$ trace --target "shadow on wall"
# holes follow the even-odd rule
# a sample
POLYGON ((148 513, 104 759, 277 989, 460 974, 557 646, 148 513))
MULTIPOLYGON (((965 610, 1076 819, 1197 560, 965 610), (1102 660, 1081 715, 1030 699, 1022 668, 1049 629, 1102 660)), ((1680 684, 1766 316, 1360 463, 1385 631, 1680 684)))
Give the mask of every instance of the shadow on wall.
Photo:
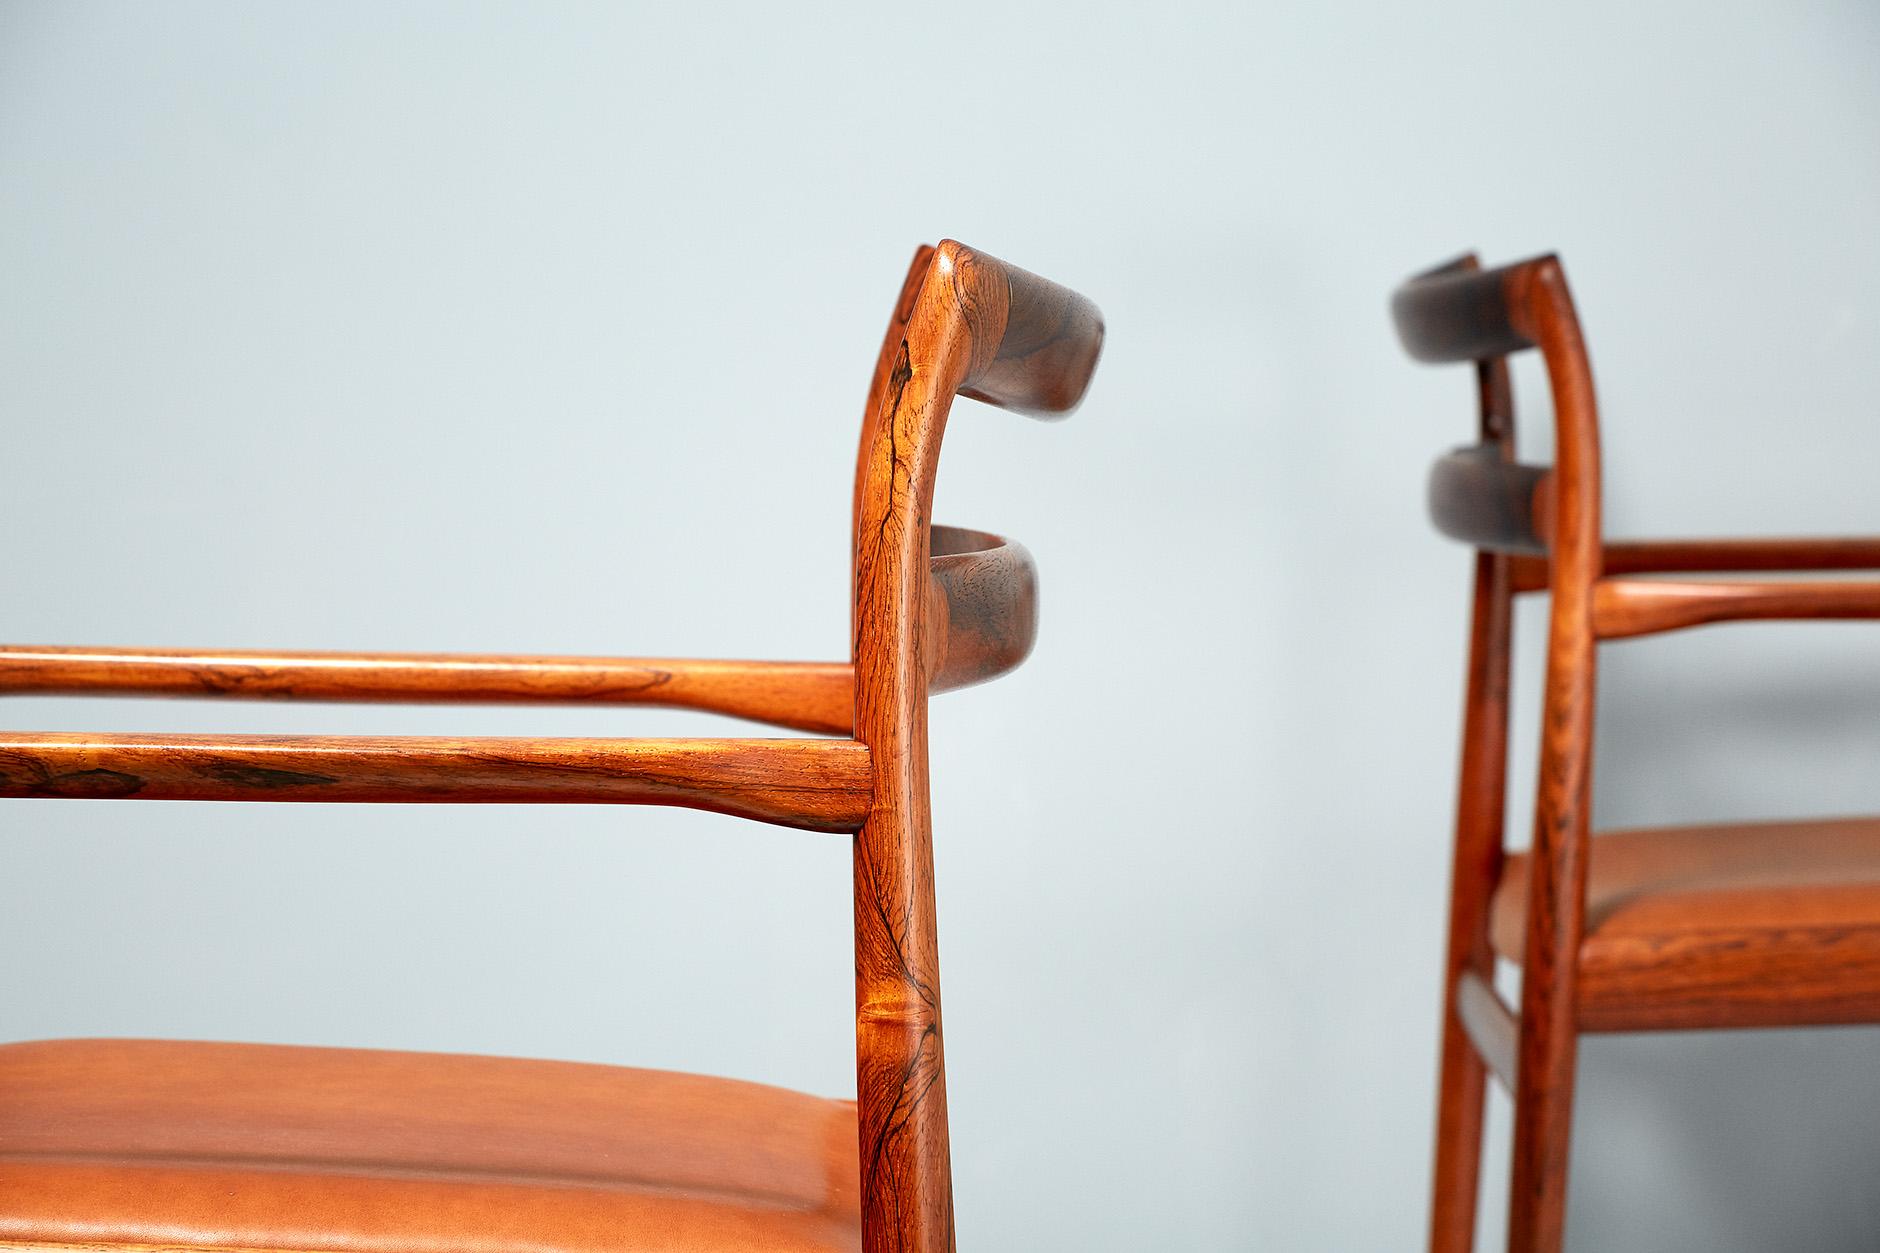
POLYGON ((1880 1071, 1880 1027, 1594 1037, 1584 1045, 1577 1115, 1587 1133, 1575 1142, 1569 1246, 1575 1250, 1706 1250, 1783 1250, 1787 1253, 1831 1253, 1880 1248, 1880 1192, 1873 1187, 1872 1163, 1880 1152, 1880 1101, 1874 1100, 1874 1075, 1880 1071))
MULTIPOLYGON (((1872 1164, 1880 1154, 1880 1108, 1873 1076, 1880 1071, 1880 1027, 1837 1028, 1592 1037, 1583 1043, 1568 1243, 1575 1250, 1786 1250, 1794 1252, 1880 1249, 1880 1192, 1872 1185, 1872 1164)), ((1598 826, 1874 812, 1880 808, 1880 633, 1867 623, 1730 627, 1610 647, 1602 653, 1598 826)))

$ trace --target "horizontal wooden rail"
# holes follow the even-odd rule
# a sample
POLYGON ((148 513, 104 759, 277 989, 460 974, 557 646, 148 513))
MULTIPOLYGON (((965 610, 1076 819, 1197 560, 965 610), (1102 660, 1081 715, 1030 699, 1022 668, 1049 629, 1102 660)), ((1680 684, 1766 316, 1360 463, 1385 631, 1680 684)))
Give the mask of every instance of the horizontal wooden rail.
POLYGON ((1606 639, 1624 638, 1732 620, 1831 619, 1851 620, 1880 619, 1880 582, 1720 582, 1607 577, 1594 584, 1592 610, 1594 635, 1606 639))
POLYGON ((1477 1052, 1508 1091, 1514 1091, 1518 1053, 1518 1026, 1516 1017, 1482 976, 1474 970, 1465 970, 1458 978, 1456 993, 1456 1012, 1477 1052))
POLYGON ((220 736, 0 732, 0 797, 321 802, 542 803, 610 803, 684 806, 810 830, 847 833, 859 829, 870 808, 872 777, 868 747, 846 739, 592 739, 220 736))
POLYGON ((1514 554, 1509 557, 1510 579, 1510 590, 1517 595, 1545 591, 1550 589, 1550 560, 1545 556, 1525 554, 1514 554))
POLYGON ((1037 582, 1034 564, 1025 547, 989 533, 934 525, 931 540, 931 565, 935 598, 929 609, 929 638, 932 642, 930 690, 940 692, 984 682, 1017 668, 1029 654, 1035 640, 1037 616, 1037 582))
POLYGON ((1656 572, 1667 573, 1832 570, 1880 570, 1880 538, 1870 537, 1777 538, 1773 539, 1636 540, 1611 542, 1604 547, 1604 572, 1609 575, 1656 572))
POLYGON ((163 697, 205 697, 373 703, 537 703, 662 705, 714 712, 779 726, 825 734, 849 734, 853 708, 853 668, 847 663, 827 663, 518 656, 178 650, 0 646, 0 694, 105 694, 163 697))
MULTIPOLYGON (((1880 537, 1796 537, 1780 538, 1645 540, 1612 541, 1602 546, 1603 572, 1608 576, 1647 573, 1734 573, 1843 570, 1880 570, 1880 537)), ((1516 555, 1512 568, 1512 591, 1519 593, 1547 590, 1550 582, 1545 556, 1516 555)))

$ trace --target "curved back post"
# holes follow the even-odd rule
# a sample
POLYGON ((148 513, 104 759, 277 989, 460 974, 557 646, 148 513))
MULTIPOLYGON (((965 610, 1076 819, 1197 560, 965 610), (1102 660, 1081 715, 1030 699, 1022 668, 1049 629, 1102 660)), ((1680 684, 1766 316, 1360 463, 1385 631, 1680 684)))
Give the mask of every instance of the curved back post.
POLYGON ((1017 662, 1029 646, 1032 572, 1020 549, 962 564, 941 553, 943 580, 936 585, 931 507, 935 471, 953 397, 959 393, 1038 418, 1063 415, 1082 399, 1102 344, 1102 322, 1094 306, 1076 294, 951 240, 917 256, 879 357, 858 465, 854 549, 853 656, 856 680, 855 738, 868 745, 877 771, 870 814, 854 841, 858 1103, 864 1247, 937 1253, 954 1248, 928 786, 927 699, 937 682, 950 686, 993 658, 988 675, 1017 662), (996 636, 989 617, 968 606, 1024 608, 1023 647, 961 650, 956 640, 996 636), (980 658, 961 671, 951 658, 969 654, 980 658), (937 595, 948 612, 933 612, 937 595))
MULTIPOLYGON (((1562 266, 1547 255, 1491 270, 1479 270, 1472 255, 1410 279, 1393 294, 1392 313, 1404 349, 1418 361, 1476 363, 1481 404, 1481 444, 1439 460, 1431 481, 1431 510, 1440 530, 1477 547, 1476 597, 1453 875, 1445 1018, 1445 1058, 1465 1055, 1452 1041, 1466 1026, 1468 993, 1494 986, 1485 915, 1502 857, 1501 804, 1506 777, 1507 690, 1511 600, 1517 556, 1544 554, 1551 601, 1514 1093, 1516 1129, 1510 1231, 1558 1230, 1565 1206, 1567 1123, 1576 1052, 1576 965, 1584 928, 1595 680, 1594 588, 1601 575, 1599 431, 1590 364, 1562 266), (1531 347, 1542 352, 1553 400, 1555 458, 1551 470, 1513 464, 1513 413, 1505 357, 1531 347)), ((1450 1161, 1439 1161, 1432 1236, 1439 1247, 1454 1247, 1473 1226, 1475 1183, 1450 1161)), ((1480 1135, 1481 1070, 1444 1062, 1445 1109, 1439 1144, 1480 1135)))

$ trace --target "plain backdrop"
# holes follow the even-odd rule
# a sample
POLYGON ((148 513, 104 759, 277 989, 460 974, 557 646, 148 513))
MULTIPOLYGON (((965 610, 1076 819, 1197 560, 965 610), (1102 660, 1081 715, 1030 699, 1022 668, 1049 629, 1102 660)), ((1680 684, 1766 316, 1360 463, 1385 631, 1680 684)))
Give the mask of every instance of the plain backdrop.
MULTIPOLYGON (((1106 310, 1110 341, 1085 409, 1049 426, 962 401, 949 434, 937 518, 1021 537, 1043 573, 1041 643, 1018 675, 936 703, 933 767, 959 1242, 966 1249, 1410 1249, 1422 1240, 1468 558, 1423 521, 1426 462, 1472 434, 1468 372, 1408 365, 1384 313, 1399 278, 1470 247, 1497 261, 1558 249, 1579 294, 1604 402, 1611 534, 1873 532, 1880 435, 1880 11, 1869 4, 814 6, 53 5, 0 7, 0 497, 11 642, 833 658, 844 654, 851 449, 878 336, 913 245, 951 235, 1087 293, 1106 310)), ((676 810, 0 804, 0 1039, 101 1033, 526 1054, 724 1073, 834 1094, 853 1091, 847 842, 676 810)), ((1880 1249, 1880 1030, 1598 1038, 1584 1047, 1569 1224, 1577 1250, 1880 1249)), ((1880 810, 1880 632, 1858 624, 1731 627, 1608 649, 1601 682, 1601 823, 1880 810)), ((386 709, 12 699, 4 721, 21 729, 707 735, 707 717, 631 710, 386 709)), ((1506 1177, 1505 1106, 1497 1106, 1483 1221, 1498 1228, 1506 1177)), ((1527 452, 1548 456, 1544 395, 1527 364, 1527 452)), ((1517 830, 1531 777, 1533 700, 1522 706, 1517 830)), ((1522 637, 1530 696, 1538 617, 1522 637)))

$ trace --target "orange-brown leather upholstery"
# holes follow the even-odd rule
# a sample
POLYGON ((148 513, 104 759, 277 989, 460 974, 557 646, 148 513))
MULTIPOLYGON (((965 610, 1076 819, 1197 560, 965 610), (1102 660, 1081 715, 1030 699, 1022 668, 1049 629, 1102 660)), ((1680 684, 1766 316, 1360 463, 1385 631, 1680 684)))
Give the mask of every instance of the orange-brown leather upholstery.
MULTIPOLYGON (((1880 818, 1644 829, 1597 836, 1591 842, 1586 931, 1581 952, 1578 1019, 1588 1031, 1726 1025, 1867 1022, 1880 1020, 1880 818)), ((1491 934, 1495 950, 1506 959, 1521 962, 1529 869, 1525 854, 1510 855, 1492 905, 1491 934)))
POLYGON ((585 1064, 342 1049, 125 1040, 73 1040, 0 1045, 0 1247, 424 1253, 623 1253, 642 1250, 859 1250, 856 1119, 853 1104, 732 1080, 585 1064))

